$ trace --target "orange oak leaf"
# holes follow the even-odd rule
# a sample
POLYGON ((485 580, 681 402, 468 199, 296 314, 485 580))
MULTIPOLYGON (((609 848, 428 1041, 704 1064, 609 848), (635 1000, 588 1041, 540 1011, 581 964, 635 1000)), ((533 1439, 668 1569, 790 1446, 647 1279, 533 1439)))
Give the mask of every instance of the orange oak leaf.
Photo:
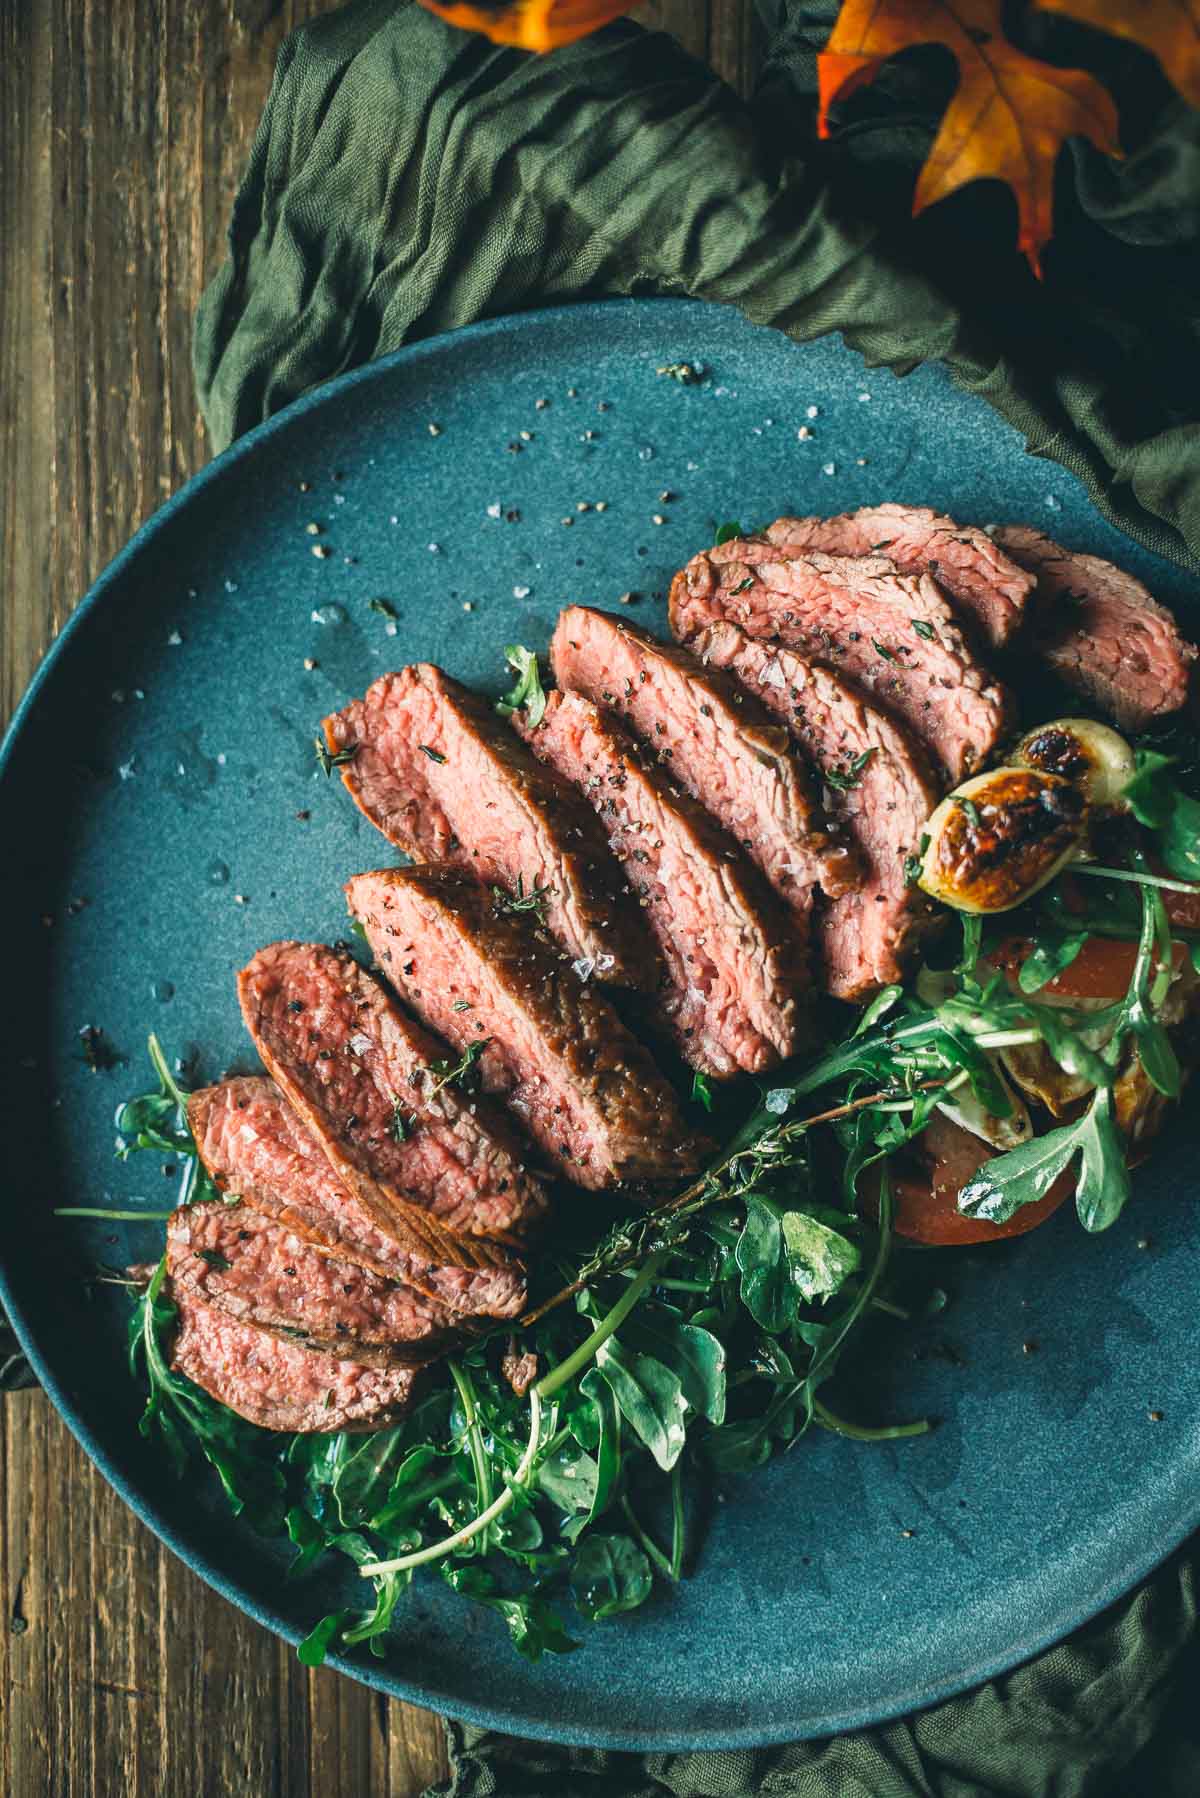
POLYGON ((510 0, 493 6, 469 4, 464 0, 420 0, 427 9, 453 25, 483 33, 494 42, 542 53, 567 44, 595 31, 632 8, 633 0, 510 0))
POLYGON ((1002 34, 1003 0, 845 0, 827 46, 818 61, 820 135, 828 135, 828 107, 871 80, 884 60, 906 48, 937 42, 952 50, 959 66, 959 82, 919 178, 913 201, 914 215, 976 178, 991 177, 1007 182, 1015 194, 1018 211, 1018 245, 1040 277, 1040 250, 1052 234, 1053 174, 1059 150, 1067 136, 1083 135, 1108 154, 1119 155, 1116 108, 1104 88, 1086 73, 1045 64, 1012 47, 1002 34))
POLYGON ((1195 0, 1037 0, 1038 10, 1066 15, 1092 27, 1141 45, 1157 57, 1169 79, 1190 105, 1200 109, 1200 4, 1195 0))

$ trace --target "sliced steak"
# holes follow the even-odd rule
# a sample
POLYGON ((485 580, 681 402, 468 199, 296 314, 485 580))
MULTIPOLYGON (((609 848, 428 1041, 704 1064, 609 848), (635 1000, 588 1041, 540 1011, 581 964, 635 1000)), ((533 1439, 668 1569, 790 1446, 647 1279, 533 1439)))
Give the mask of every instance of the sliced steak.
POLYGON ((694 639, 695 650, 706 662, 729 671, 786 723, 824 777, 826 809, 841 820, 861 851, 866 877, 861 886, 830 901, 819 914, 817 941, 828 991, 840 999, 862 999, 881 986, 903 979, 909 954, 928 925, 931 908, 918 890, 906 882, 905 858, 916 852, 923 828, 941 795, 926 756, 905 730, 838 675, 776 644, 763 643, 728 623, 712 626, 694 639))
POLYGON ((1101 558, 1064 549, 1032 526, 1000 526, 995 540, 1038 579, 1032 639, 1035 651, 1065 684, 1094 702, 1123 729, 1137 731, 1180 709, 1187 701, 1197 648, 1183 637, 1171 613, 1154 599, 1141 581, 1101 558))
POLYGON ((184 1291, 236 1320, 253 1324, 313 1349, 350 1355, 365 1361, 428 1361, 433 1350, 450 1339, 456 1319, 446 1306, 351 1263, 334 1258, 247 1205, 216 1201, 179 1208, 167 1226, 167 1269, 176 1295, 184 1291))
POLYGON ((884 554, 902 574, 931 574, 958 606, 983 643, 999 648, 1008 642, 1019 628, 1034 585, 1027 571, 1003 552, 984 530, 962 525, 928 508, 888 503, 829 518, 781 518, 763 534, 788 555, 818 551, 837 556, 857 557, 884 554))
POLYGON ((175 1369, 246 1420, 266 1429, 289 1433, 359 1432, 381 1428, 398 1420, 410 1405, 417 1369, 400 1364, 381 1367, 314 1351, 229 1316, 186 1291, 174 1292, 180 1320, 171 1358, 175 1369))
POLYGON ((387 1228, 392 1213, 411 1226, 413 1209, 435 1221, 433 1236, 407 1244, 433 1260, 447 1259, 437 1228, 463 1236, 513 1240, 544 1216, 547 1202, 539 1182, 525 1168, 526 1153, 503 1112, 489 1105, 473 1105, 451 1086, 436 1091, 431 1065, 445 1057, 447 1048, 402 1011, 382 985, 348 954, 321 945, 281 942, 260 950, 238 978, 244 1020, 270 1072, 319 1140, 342 1179, 387 1228))
POLYGON ((797 1051, 800 1035, 797 996, 807 985, 807 959, 788 918, 760 875, 702 808, 660 770, 645 766, 630 739, 582 694, 553 691, 541 723, 530 729, 519 712, 512 719, 534 752, 580 788, 597 813, 657 940, 665 971, 657 1002, 686 1061, 701 1071, 721 1078, 765 1071, 797 1051))
POLYGON ((652 990, 658 977, 652 942, 639 913, 622 894, 620 878, 594 817, 572 789, 525 751, 490 705, 430 664, 417 664, 379 678, 362 698, 323 722, 329 750, 355 752, 340 773, 360 809, 390 841, 418 861, 450 864, 511 892, 543 890, 545 923, 570 959, 588 959, 604 981, 652 990))
POLYGON ((580 981, 512 918, 496 914, 484 891, 455 871, 426 867, 359 874, 346 885, 350 909, 361 919, 380 964, 427 1023, 463 1051, 483 1045, 478 1064, 485 1089, 502 1094, 532 1136, 574 1182, 590 1188, 687 1176, 700 1166, 706 1147, 687 1128, 673 1093, 648 1055, 598 990, 580 981))
POLYGON ((415 1288, 409 1302, 428 1316, 431 1330, 441 1328, 444 1313, 507 1317, 519 1314, 525 1300, 524 1271, 516 1260, 482 1269, 432 1265, 403 1247, 338 1177, 320 1145, 269 1078, 240 1077, 190 1095, 187 1118, 200 1155, 216 1186, 324 1253, 352 1263, 386 1279, 415 1288))
POLYGON ((1008 693, 976 659, 944 593, 929 575, 901 575, 886 558, 838 558, 816 552, 789 557, 764 539, 733 540, 695 557, 673 580, 670 598, 671 627, 686 642, 708 625, 727 619, 753 637, 778 643, 860 685, 874 701, 909 726, 953 784, 984 764, 1007 732, 1013 714, 1008 693))
POLYGON ((562 612, 552 640, 551 657, 557 682, 616 714, 649 746, 677 784, 699 801, 757 865, 785 900, 807 939, 814 888, 831 895, 847 889, 858 877, 857 857, 819 812, 806 768, 793 750, 787 734, 725 675, 704 668, 690 652, 660 643, 609 614, 577 605, 562 612))

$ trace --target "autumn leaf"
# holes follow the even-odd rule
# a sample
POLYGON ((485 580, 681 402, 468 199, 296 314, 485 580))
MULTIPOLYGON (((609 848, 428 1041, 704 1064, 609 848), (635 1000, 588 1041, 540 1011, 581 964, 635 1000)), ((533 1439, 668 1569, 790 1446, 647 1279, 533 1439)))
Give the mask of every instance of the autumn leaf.
POLYGON ((482 33, 494 42, 541 53, 563 46, 591 33, 631 9, 632 0, 507 0, 497 5, 473 5, 461 0, 420 0, 426 8, 450 24, 482 33))
POLYGON ((1066 137, 1079 134, 1110 155, 1120 155, 1115 105, 1103 87, 1087 74, 1042 63, 1011 46, 1002 34, 1003 0, 845 0, 826 48, 818 60, 820 135, 827 136, 829 106, 871 81, 884 60, 911 46, 938 43, 950 49, 958 62, 959 82, 918 180, 912 207, 915 214, 975 179, 989 177, 1008 182, 1018 206, 1018 245, 1040 277, 1040 250, 1052 235, 1053 175, 1058 154, 1066 137))
POLYGON ((1037 0, 1038 10, 1065 15, 1104 32, 1138 44, 1156 55, 1170 81, 1191 106, 1200 108, 1200 4, 1195 0, 1142 0, 1142 4, 1131 4, 1131 0, 1037 0))

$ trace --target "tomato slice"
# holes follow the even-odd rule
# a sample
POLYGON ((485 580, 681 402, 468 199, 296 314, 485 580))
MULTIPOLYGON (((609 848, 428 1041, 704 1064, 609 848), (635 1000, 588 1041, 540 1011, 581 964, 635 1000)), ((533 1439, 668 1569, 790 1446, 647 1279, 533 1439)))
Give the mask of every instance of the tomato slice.
MULTIPOLYGON (((1065 1000, 1088 999, 1106 1001, 1122 998, 1129 986, 1136 960, 1137 946, 1135 942, 1091 935, 1068 967, 1031 997, 1038 1000, 1059 998, 1065 1000)), ((987 956, 990 963, 1015 977, 1018 969, 1032 950, 1033 944, 1028 938, 1007 938, 987 956)), ((1175 967, 1181 966, 1186 953, 1184 945, 1174 944, 1173 951, 1175 967)))
POLYGON ((899 1168, 893 1171, 896 1234, 926 1246, 963 1246, 1023 1235, 1045 1221, 1074 1191, 1074 1177, 1070 1169, 1060 1176, 1043 1200, 1021 1208, 1006 1223, 998 1225, 964 1215, 957 1208, 958 1194, 970 1179, 997 1151, 940 1113, 935 1113, 918 1143, 929 1171, 899 1168))

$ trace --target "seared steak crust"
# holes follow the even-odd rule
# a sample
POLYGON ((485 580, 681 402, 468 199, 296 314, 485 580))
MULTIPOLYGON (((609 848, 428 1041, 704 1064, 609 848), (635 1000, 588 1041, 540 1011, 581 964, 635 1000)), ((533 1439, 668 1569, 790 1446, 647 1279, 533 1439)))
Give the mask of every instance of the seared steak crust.
POLYGON ((929 921, 930 905, 905 879, 905 857, 917 851, 922 829, 941 796, 926 756, 905 730, 834 672, 811 663, 783 647, 753 639, 728 623, 711 626, 695 639, 694 648, 704 660, 733 674, 787 724, 825 779, 827 810, 842 821, 861 852, 867 876, 861 886, 830 901, 819 914, 817 940, 828 990, 836 997, 858 1001, 884 985, 904 979, 907 959, 929 921))
POLYGON ((612 711, 650 747, 675 782, 697 799, 757 864, 789 906, 806 935, 815 887, 831 895, 849 887, 858 875, 856 856, 819 813, 805 768, 795 754, 786 732, 726 677, 704 667, 685 650, 660 643, 609 614, 578 605, 562 612, 552 640, 551 657, 557 683, 612 711))
POLYGON ((1033 640, 1036 653, 1048 663, 1062 681, 1095 702, 1125 730, 1137 731, 1180 709, 1187 701, 1197 649, 1181 635, 1173 615, 1157 602, 1138 579, 1099 557, 1068 551, 1034 528, 1017 525, 998 528, 995 540, 1037 579, 1033 640))
POLYGON ((361 1432, 385 1427, 403 1415, 410 1403, 417 1370, 399 1363, 381 1367, 319 1353, 232 1318, 186 1291, 174 1291, 180 1319, 171 1359, 176 1370, 249 1422, 271 1430, 289 1433, 361 1432))
POLYGON ((378 960, 416 1011, 460 1050, 484 1042, 479 1067, 485 1089, 503 1094, 530 1134, 574 1182, 589 1188, 686 1176, 699 1167, 705 1147, 690 1135, 672 1092, 649 1057, 599 992, 584 984, 514 917, 496 914, 486 892, 453 870, 426 867, 362 873, 346 884, 350 910, 361 919, 378 960))
POLYGON ((701 807, 659 770, 645 766, 629 738, 582 694, 551 692, 542 723, 530 728, 518 712, 512 721, 536 754, 577 785, 594 808, 657 939, 665 970, 657 1001, 684 1058, 696 1069, 721 1078, 766 1071, 798 1049, 797 993, 807 985, 805 958, 781 906, 756 871, 701 807))
MULTIPOLYGON (((445 1047, 402 1011, 380 983, 349 955, 320 945, 281 942, 260 950, 238 978, 243 1016, 266 1065, 319 1140, 342 1179, 387 1227, 389 1211, 401 1210, 407 1225, 412 1207, 423 1208, 453 1233, 511 1239, 545 1215, 545 1196, 537 1180, 523 1170, 524 1152, 507 1119, 495 1107, 472 1107, 450 1086, 435 1092, 431 1064, 445 1057, 445 1047)), ((430 1252, 440 1246, 436 1239, 409 1245, 430 1252)))
POLYGON ((450 864, 510 891, 545 889, 545 922, 570 959, 604 960, 603 981, 653 990, 658 974, 651 940, 638 913, 622 895, 620 879, 592 813, 569 786, 527 754, 489 705, 431 664, 417 664, 379 678, 363 697, 323 722, 330 751, 355 750, 340 772, 357 805, 387 838, 418 861, 450 864))
POLYGON ((175 1294, 188 1293, 236 1320, 253 1324, 307 1347, 367 1361, 427 1361, 432 1351, 449 1340, 456 1320, 447 1307, 348 1262, 338 1260, 246 1205, 216 1201, 179 1208, 166 1227, 168 1272, 175 1294))
POLYGON ((984 764, 1006 734, 1013 714, 1009 695, 975 657, 944 593, 928 575, 901 575, 885 558, 836 558, 816 552, 791 557, 764 539, 732 540, 692 559, 673 581, 670 598, 671 630, 687 642, 708 625, 727 619, 755 638, 778 643, 860 685, 874 702, 897 717, 914 732, 953 784, 984 764))
POLYGON ((215 1185, 323 1253, 366 1269, 383 1278, 413 1287, 412 1303, 426 1311, 432 1327, 441 1327, 442 1313, 510 1317, 522 1311, 525 1296, 524 1271, 518 1261, 482 1269, 432 1265, 403 1247, 339 1178, 320 1144, 284 1099, 277 1085, 263 1077, 240 1077, 192 1094, 188 1102, 188 1121, 202 1159, 215 1185))
POLYGON ((962 525, 927 508, 889 503, 830 518, 781 518, 763 534, 787 555, 817 551, 836 556, 885 555, 901 573, 912 575, 929 573, 952 599, 983 642, 997 648, 1007 643, 1019 628, 1034 585, 1027 571, 1004 553, 983 529, 962 525))

